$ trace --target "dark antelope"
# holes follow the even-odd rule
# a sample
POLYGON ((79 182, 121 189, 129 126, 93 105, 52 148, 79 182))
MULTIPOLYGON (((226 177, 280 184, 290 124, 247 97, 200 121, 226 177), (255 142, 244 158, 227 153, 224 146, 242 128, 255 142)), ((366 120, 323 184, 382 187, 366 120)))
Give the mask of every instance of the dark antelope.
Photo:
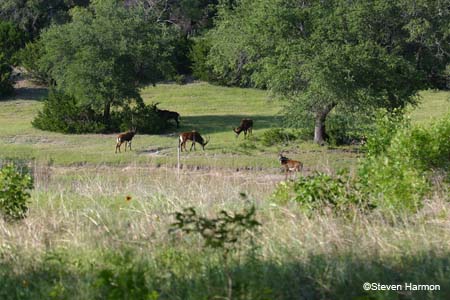
POLYGON ((279 154, 279 159, 281 164, 285 171, 286 176, 286 180, 289 172, 301 172, 303 168, 303 163, 299 161, 293 160, 290 159, 282 155, 282 153, 279 154))
POLYGON ((125 151, 126 153, 127 146, 127 144, 131 152, 131 144, 132 140, 136 133, 136 129, 134 128, 124 133, 119 134, 117 137, 117 141, 116 146, 115 153, 117 153, 117 148, 121 153, 121 146, 124 142, 125 144, 125 151))
POLYGON ((156 111, 159 117, 165 120, 173 119, 176 123, 177 125, 177 129, 179 126, 179 117, 180 117, 179 113, 172 111, 167 110, 163 110, 157 109, 157 111, 156 111))
POLYGON ((249 135, 252 135, 253 121, 254 120, 248 119, 242 119, 240 124, 239 127, 233 128, 233 130, 236 134, 236 139, 243 130, 244 132, 244 138, 246 138, 247 134, 248 131, 249 135))
POLYGON ((191 132, 185 132, 180 134, 179 137, 179 146, 181 150, 181 151, 185 150, 186 152, 186 143, 188 140, 192 141, 191 147, 189 151, 191 151, 193 146, 195 151, 195 143, 199 143, 201 145, 204 151, 204 148, 208 143, 210 139, 209 136, 206 142, 203 138, 198 132, 194 131, 191 132))

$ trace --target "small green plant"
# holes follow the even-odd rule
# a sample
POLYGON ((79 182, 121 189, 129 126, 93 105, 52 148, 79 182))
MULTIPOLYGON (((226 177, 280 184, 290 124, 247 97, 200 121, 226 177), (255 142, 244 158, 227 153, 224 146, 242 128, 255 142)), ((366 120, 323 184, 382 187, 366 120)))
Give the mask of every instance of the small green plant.
POLYGON ((33 181, 31 176, 26 172, 23 173, 18 171, 14 164, 7 164, 1 168, 0 173, 0 211, 6 219, 21 219, 25 217, 28 210, 28 206, 27 204, 30 197, 30 191, 33 187, 33 181))
POLYGON ((233 251, 237 250, 238 244, 242 242, 248 232, 254 230, 261 225, 255 218, 255 207, 253 206, 249 209, 244 210, 244 212, 231 214, 224 210, 220 211, 217 217, 213 218, 209 218, 198 215, 194 207, 185 208, 182 212, 176 212, 175 215, 176 222, 172 224, 172 227, 169 232, 181 231, 187 234, 192 233, 196 233, 200 234, 204 241, 204 246, 216 249, 222 249, 224 252, 224 256, 233 251))
POLYGON ((174 76, 174 78, 175 82, 179 85, 183 85, 187 83, 187 79, 186 75, 182 74, 178 74, 174 76))
POLYGON ((352 207, 358 207, 362 208, 362 198, 357 186, 349 176, 343 171, 334 176, 320 172, 306 177, 300 177, 294 182, 280 182, 272 195, 272 199, 277 202, 284 203, 291 201, 297 202, 303 210, 307 211, 320 210, 324 208, 329 207, 337 211, 345 211, 352 207))
POLYGON ((217 217, 213 218, 209 218, 198 215, 194 207, 185 208, 182 212, 176 212, 175 215, 176 222, 172 224, 172 228, 168 230, 171 233, 181 231, 187 234, 194 233, 198 233, 204 241, 204 247, 221 250, 224 264, 228 280, 227 291, 227 299, 232 300, 232 277, 229 268, 229 264, 230 254, 235 251, 239 250, 239 247, 248 236, 249 232, 256 230, 257 227, 262 225, 255 219, 255 208, 253 205, 250 209, 246 209, 241 213, 235 213, 231 214, 224 210, 220 211, 217 217))

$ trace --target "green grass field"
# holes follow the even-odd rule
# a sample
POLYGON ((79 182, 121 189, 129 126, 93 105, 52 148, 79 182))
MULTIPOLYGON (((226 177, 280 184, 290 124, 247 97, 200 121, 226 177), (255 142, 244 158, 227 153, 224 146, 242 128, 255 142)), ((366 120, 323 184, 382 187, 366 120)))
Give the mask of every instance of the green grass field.
MULTIPOLYGON (((159 108, 179 111, 181 115, 181 129, 162 135, 136 135, 132 152, 114 154, 115 135, 66 135, 39 131, 29 124, 43 104, 38 99, 46 90, 22 90, 16 98, 0 102, 0 158, 34 159, 31 164, 35 181, 27 218, 17 222, 8 222, 0 218, 0 299, 180 299, 226 299, 231 285, 234 299, 258 300, 299 299, 447 299, 450 294, 450 204, 448 185, 440 185, 426 196, 423 207, 418 213, 399 215, 394 219, 375 213, 367 215, 355 210, 350 218, 328 211, 311 215, 300 210, 296 203, 281 204, 271 199, 275 186, 284 179, 276 156, 280 150, 287 150, 290 156, 304 161, 306 170, 333 170, 355 165, 361 154, 351 147, 320 147, 307 142, 294 142, 284 146, 263 147, 258 139, 267 128, 280 126, 278 102, 270 101, 264 91, 213 86, 205 83, 182 85, 166 84, 146 88, 141 92, 146 102, 160 102, 159 108), (203 240, 194 235, 170 234, 168 230, 174 221, 173 213, 194 206, 201 215, 214 216, 221 210, 238 211, 255 204, 258 219, 263 225, 252 235, 252 243, 247 242, 225 262, 221 252, 203 248, 203 240), (185 166, 180 172, 175 169, 176 160, 177 132, 193 129, 212 137, 205 151, 183 153, 182 161, 185 166), (395 292, 391 291, 363 291, 363 282, 386 284, 440 284, 440 291, 395 292), (254 139, 244 143, 242 135, 237 141, 231 129, 244 117, 252 117, 255 121, 254 139)), ((424 91, 420 106, 410 112, 414 123, 425 124, 448 113, 450 107, 449 92, 424 91)))
MULTIPOLYGON (((280 126, 280 103, 270 99, 264 90, 233 88, 215 86, 205 83, 195 83, 186 85, 163 84, 143 89, 142 96, 147 103, 159 103, 160 108, 178 111, 181 115, 181 126, 163 135, 137 135, 133 142, 134 151, 130 153, 114 154, 115 140, 116 135, 66 135, 41 131, 33 128, 30 123, 43 104, 38 100, 46 94, 44 89, 22 89, 17 97, 9 101, 0 102, 0 139, 2 143, 1 156, 13 158, 34 159, 40 162, 52 162, 59 165, 102 164, 112 165, 136 163, 154 166, 166 165, 171 166, 176 165, 177 133, 194 129, 211 139, 206 151, 197 151, 183 154, 182 163, 187 166, 201 167, 273 169, 278 167, 277 154, 281 150, 289 152, 292 157, 305 161, 307 169, 335 168, 353 164, 357 155, 348 147, 330 149, 305 142, 297 142, 279 146, 265 147, 258 141, 264 130, 280 126), (240 118, 251 117, 255 120, 254 138, 244 142, 242 134, 237 140, 231 129, 239 124, 240 118)), ((422 93, 422 104, 412 112, 413 121, 422 122, 445 115, 450 109, 449 92, 437 92, 427 91, 422 93)))

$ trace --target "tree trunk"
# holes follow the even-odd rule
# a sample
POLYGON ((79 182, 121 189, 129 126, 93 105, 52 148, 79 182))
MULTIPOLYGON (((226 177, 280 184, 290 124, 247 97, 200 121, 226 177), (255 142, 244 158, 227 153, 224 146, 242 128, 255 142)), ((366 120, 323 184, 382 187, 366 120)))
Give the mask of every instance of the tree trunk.
POLYGON ((315 125, 314 136, 314 142, 323 145, 325 141, 326 133, 325 122, 326 118, 331 110, 335 107, 336 103, 331 103, 323 108, 322 110, 316 113, 315 125))
POLYGON ((104 124, 107 126, 105 127, 109 127, 111 119, 110 113, 111 109, 111 102, 109 101, 108 100, 105 104, 104 109, 103 116, 104 124))

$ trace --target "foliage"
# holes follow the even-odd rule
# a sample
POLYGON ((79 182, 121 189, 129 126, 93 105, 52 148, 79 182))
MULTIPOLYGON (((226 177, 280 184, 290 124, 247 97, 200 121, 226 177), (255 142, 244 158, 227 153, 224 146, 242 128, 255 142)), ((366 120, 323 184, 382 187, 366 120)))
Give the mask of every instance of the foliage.
POLYGON ((96 272, 96 278, 93 285, 98 291, 100 299, 142 299, 155 300, 159 299, 159 295, 155 290, 151 290, 147 282, 147 276, 145 276, 148 266, 138 262, 132 256, 131 251, 127 251, 123 254, 109 255, 108 259, 110 264, 96 272))
POLYGON ((260 87, 267 87, 276 94, 288 100, 289 116, 300 114, 315 120, 317 143, 323 138, 326 118, 334 107, 363 114, 374 107, 397 108, 416 101, 415 94, 427 79, 423 65, 441 70, 448 64, 448 36, 449 9, 443 2, 433 2, 432 6, 422 2, 416 7, 407 1, 351 1, 339 0, 323 2, 274 1, 264 0, 255 1, 241 0, 233 6, 225 5, 221 6, 216 26, 208 36, 212 47, 207 57, 215 72, 231 83, 245 86, 250 84, 260 87), (441 46, 430 45, 433 36, 441 46))
POLYGON ((147 105, 141 104, 131 108, 127 107, 119 111, 113 111, 111 117, 111 123, 107 129, 104 125, 102 115, 97 113, 89 107, 84 106, 78 102, 75 98, 54 90, 50 90, 48 97, 44 100, 44 104, 43 108, 38 114, 32 123, 34 127, 44 130, 66 133, 96 133, 125 131, 135 127, 141 133, 146 133, 151 134, 160 133, 168 127, 167 122, 159 117, 156 112, 156 105, 147 105))
POLYGON ((25 38, 24 33, 17 28, 13 24, 9 22, 5 22, 0 20, 0 57, 2 54, 4 59, 12 64, 16 63, 15 62, 14 55, 18 49, 22 48, 25 38))
POLYGON ((449 142, 450 124, 448 117, 426 128, 418 126, 411 127, 409 120, 399 120, 397 115, 393 116, 382 116, 377 120, 378 125, 377 129, 369 135, 367 144, 368 154, 366 159, 362 162, 358 172, 362 191, 371 198, 375 205, 384 209, 415 211, 422 206, 423 198, 430 189, 430 182, 426 172, 439 168, 448 174, 450 163, 450 146, 449 142))
POLYGON ((114 112, 112 116, 112 120, 113 126, 114 131, 125 131, 135 127, 139 133, 153 134, 157 134, 162 132, 169 127, 169 123, 164 119, 160 118, 157 112, 157 108, 156 104, 145 105, 141 104, 143 105, 138 105, 132 108, 126 108, 121 111, 114 112))
POLYGON ((410 159, 415 168, 421 171, 427 171, 439 169, 449 173, 450 167, 450 115, 448 114, 443 118, 435 122, 428 126, 415 126, 411 128, 403 128, 393 139, 391 145, 386 151, 388 155, 394 155, 399 158, 402 157, 410 159))
POLYGON ((290 131, 282 128, 272 128, 267 130, 262 134, 261 141, 264 146, 270 146, 278 144, 287 144, 297 138, 297 136, 290 131))
POLYGON ((208 63, 207 58, 208 54, 210 50, 211 46, 208 41, 206 37, 200 37, 195 39, 190 52, 189 57, 192 62, 192 75, 201 80, 211 82, 215 80, 212 68, 208 63))
POLYGON ((11 65, 14 65, 16 62, 15 54, 18 49, 23 46, 24 38, 23 32, 16 28, 13 24, 9 22, 5 22, 0 19, 0 98, 11 95, 14 91, 13 86, 13 81, 11 77, 12 71, 11 65))
POLYGON ((29 76, 35 81, 41 83, 45 83, 50 84, 49 72, 40 66, 39 61, 43 54, 43 45, 40 39, 35 41, 27 43, 24 48, 23 48, 17 53, 17 57, 20 62, 21 66, 27 70, 29 76))
POLYGON ((5 61, 1 53, 0 54, 0 99, 4 97, 5 96, 11 95, 14 91, 14 90, 11 79, 10 78, 12 73, 12 69, 9 64, 5 61))
POLYGON ((61 24, 67 22, 70 18, 68 11, 75 6, 85 6, 89 4, 90 0, 32 0, 2 0, 0 3, 0 19, 7 20, 15 24, 19 28, 27 33, 30 38, 34 39, 38 36, 42 29, 48 26, 52 23, 57 24, 61 24))
POLYGON ((102 112, 104 126, 109 127, 111 122, 111 108, 116 107, 125 107, 133 101, 140 102, 139 87, 145 83, 153 83, 173 71, 169 60, 172 51, 171 42, 174 36, 170 28, 158 22, 158 16, 155 12, 147 11, 140 5, 136 6, 126 7, 122 1, 112 0, 94 2, 87 8, 76 8, 71 11, 72 18, 71 22, 63 25, 53 26, 43 33, 41 39, 44 46, 44 53, 39 62, 42 69, 48 70, 57 87, 76 99, 80 104, 88 107, 96 112, 102 112))
POLYGON ((337 110, 327 118, 326 125, 326 134, 327 142, 332 145, 347 145, 355 143, 361 143, 364 139, 365 133, 373 127, 372 123, 373 123, 372 119, 369 114, 362 115, 358 114, 342 112, 337 110))
POLYGON ((172 224, 172 227, 169 232, 181 231, 187 234, 192 233, 196 233, 200 234, 204 241, 204 247, 223 250, 225 257, 229 252, 237 250, 240 243, 242 243, 248 232, 254 230, 261 225, 255 218, 255 208, 253 205, 250 209, 246 209, 241 213, 237 213, 231 214, 224 210, 220 211, 217 217, 213 218, 202 217, 197 214, 196 210, 192 207, 184 209, 183 212, 176 212, 175 215, 176 222, 172 224))
POLYGON ((347 210, 352 207, 368 208, 368 203, 363 204, 361 194, 358 190, 357 186, 351 178, 343 172, 341 172, 335 176, 320 172, 314 174, 306 177, 302 176, 293 182, 280 182, 272 195, 272 200, 283 203, 290 201, 297 202, 303 210, 308 211, 321 210, 328 207, 332 209, 336 212, 347 210))
POLYGON ((105 127, 102 121, 101 115, 96 113, 87 107, 80 106, 75 98, 54 90, 50 90, 48 97, 44 101, 44 106, 32 122, 33 126, 42 130, 52 131, 66 133, 99 133, 105 131, 105 127))
POLYGON ((364 148, 366 150, 369 157, 373 157, 385 152, 390 145, 393 138, 398 131, 410 127, 410 123, 409 119, 405 118, 402 111, 398 110, 394 110, 393 112, 389 112, 385 110, 381 110, 376 113, 375 119, 375 123, 371 130, 367 131, 367 143, 364 148))
POLYGON ((21 219, 25 217, 28 210, 28 201, 30 197, 29 189, 30 191, 33 187, 33 181, 31 177, 28 173, 19 172, 13 164, 6 164, 0 170, 0 212, 8 219, 21 219))

